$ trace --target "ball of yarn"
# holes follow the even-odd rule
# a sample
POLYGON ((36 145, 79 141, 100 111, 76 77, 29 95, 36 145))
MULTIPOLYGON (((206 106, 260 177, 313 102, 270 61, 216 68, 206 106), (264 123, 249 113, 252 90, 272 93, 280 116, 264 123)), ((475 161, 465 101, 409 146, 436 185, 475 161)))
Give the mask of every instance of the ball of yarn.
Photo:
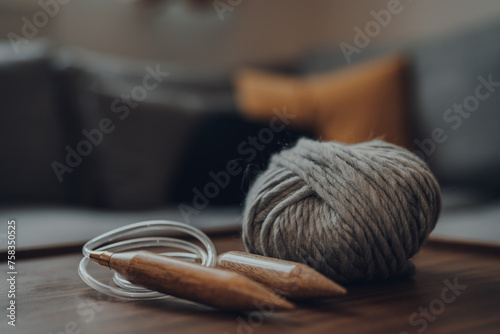
POLYGON ((423 242, 435 226, 441 209, 441 195, 438 183, 424 161, 406 149, 378 140, 351 145, 334 142, 318 142, 302 138, 295 147, 283 151, 273 156, 267 169, 257 177, 246 198, 244 214, 243 238, 247 251, 271 257, 305 263, 334 280, 345 284, 382 279, 414 272, 410 258, 417 253, 423 242))

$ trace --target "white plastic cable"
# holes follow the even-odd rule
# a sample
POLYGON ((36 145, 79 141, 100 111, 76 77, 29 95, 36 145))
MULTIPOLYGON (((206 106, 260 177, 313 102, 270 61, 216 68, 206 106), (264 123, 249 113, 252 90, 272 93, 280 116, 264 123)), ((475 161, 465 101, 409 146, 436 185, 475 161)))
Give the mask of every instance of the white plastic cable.
POLYGON ((94 278, 88 271, 87 268, 90 261, 89 256, 92 251, 105 251, 120 252, 155 247, 165 247, 174 248, 186 251, 187 252, 179 252, 159 253, 178 258, 193 260, 199 258, 202 265, 209 267, 215 267, 217 255, 215 247, 206 234, 194 227, 180 222, 156 220, 154 221, 146 221, 132 224, 110 231, 90 240, 84 245, 82 250, 84 257, 80 262, 78 270, 80 277, 91 287, 104 294, 116 297, 134 299, 153 299, 170 297, 170 296, 133 285, 124 279, 116 273, 113 276, 113 281, 117 286, 107 285, 94 278), (175 238, 157 236, 155 237, 140 237, 134 238, 135 235, 152 233, 159 234, 169 232, 181 232, 189 235, 199 240, 205 248, 204 249, 193 243, 181 239, 175 238), (124 240, 116 242, 113 241, 124 239, 124 240))

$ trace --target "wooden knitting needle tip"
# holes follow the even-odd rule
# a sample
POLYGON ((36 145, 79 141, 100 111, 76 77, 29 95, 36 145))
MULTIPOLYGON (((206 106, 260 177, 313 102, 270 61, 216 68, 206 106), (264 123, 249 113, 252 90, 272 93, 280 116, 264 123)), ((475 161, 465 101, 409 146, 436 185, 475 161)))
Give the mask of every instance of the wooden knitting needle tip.
POLYGON ((222 309, 234 311, 245 311, 256 310, 263 304, 272 305, 275 310, 286 310, 295 308, 293 304, 279 297, 266 287, 261 285, 238 273, 204 266, 175 259, 167 256, 145 251, 117 253, 96 251, 91 253, 89 257, 93 261, 116 271, 131 283, 156 291, 177 297, 201 303, 222 309))
POLYGON ((346 294, 347 290, 343 287, 324 276, 305 264, 271 258, 258 255, 234 251, 230 251, 219 255, 218 260, 219 267, 240 273, 254 280, 267 286, 283 295, 292 299, 326 298, 346 294))

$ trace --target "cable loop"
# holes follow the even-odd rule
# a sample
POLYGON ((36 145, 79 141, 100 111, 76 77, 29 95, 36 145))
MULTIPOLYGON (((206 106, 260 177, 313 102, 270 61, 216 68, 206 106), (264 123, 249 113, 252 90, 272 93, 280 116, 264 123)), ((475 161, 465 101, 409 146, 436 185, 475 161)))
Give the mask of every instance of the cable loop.
POLYGON ((116 273, 113 276, 113 281, 116 286, 106 285, 95 278, 88 272, 89 256, 91 251, 105 251, 120 252, 155 247, 166 247, 179 249, 186 252, 168 252, 160 254, 182 259, 191 260, 200 259, 202 265, 209 267, 215 267, 217 255, 215 247, 209 238, 200 230, 190 225, 178 222, 162 220, 140 222, 128 225, 112 230, 88 241, 83 247, 82 252, 84 256, 80 262, 78 272, 83 281, 91 287, 100 292, 110 296, 131 299, 151 299, 166 298, 170 296, 133 285, 116 273), (172 232, 179 232, 190 235, 200 241, 205 249, 193 243, 177 238, 159 236, 155 237, 133 237, 141 235, 154 233, 158 234, 172 232))

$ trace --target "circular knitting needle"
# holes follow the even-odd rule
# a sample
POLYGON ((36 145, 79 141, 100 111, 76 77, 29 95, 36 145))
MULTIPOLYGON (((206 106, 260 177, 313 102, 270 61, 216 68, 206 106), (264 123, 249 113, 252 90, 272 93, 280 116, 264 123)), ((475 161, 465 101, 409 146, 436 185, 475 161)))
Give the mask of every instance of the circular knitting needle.
POLYGON ((293 304, 279 297, 266 287, 259 284, 244 276, 237 273, 219 269, 206 267, 198 264, 186 262, 169 257, 146 251, 115 253, 104 251, 97 251, 90 253, 90 260, 116 271, 131 283, 159 292, 222 309, 234 311, 246 311, 255 310, 264 303, 272 304, 276 310, 285 310, 294 308, 293 304))

